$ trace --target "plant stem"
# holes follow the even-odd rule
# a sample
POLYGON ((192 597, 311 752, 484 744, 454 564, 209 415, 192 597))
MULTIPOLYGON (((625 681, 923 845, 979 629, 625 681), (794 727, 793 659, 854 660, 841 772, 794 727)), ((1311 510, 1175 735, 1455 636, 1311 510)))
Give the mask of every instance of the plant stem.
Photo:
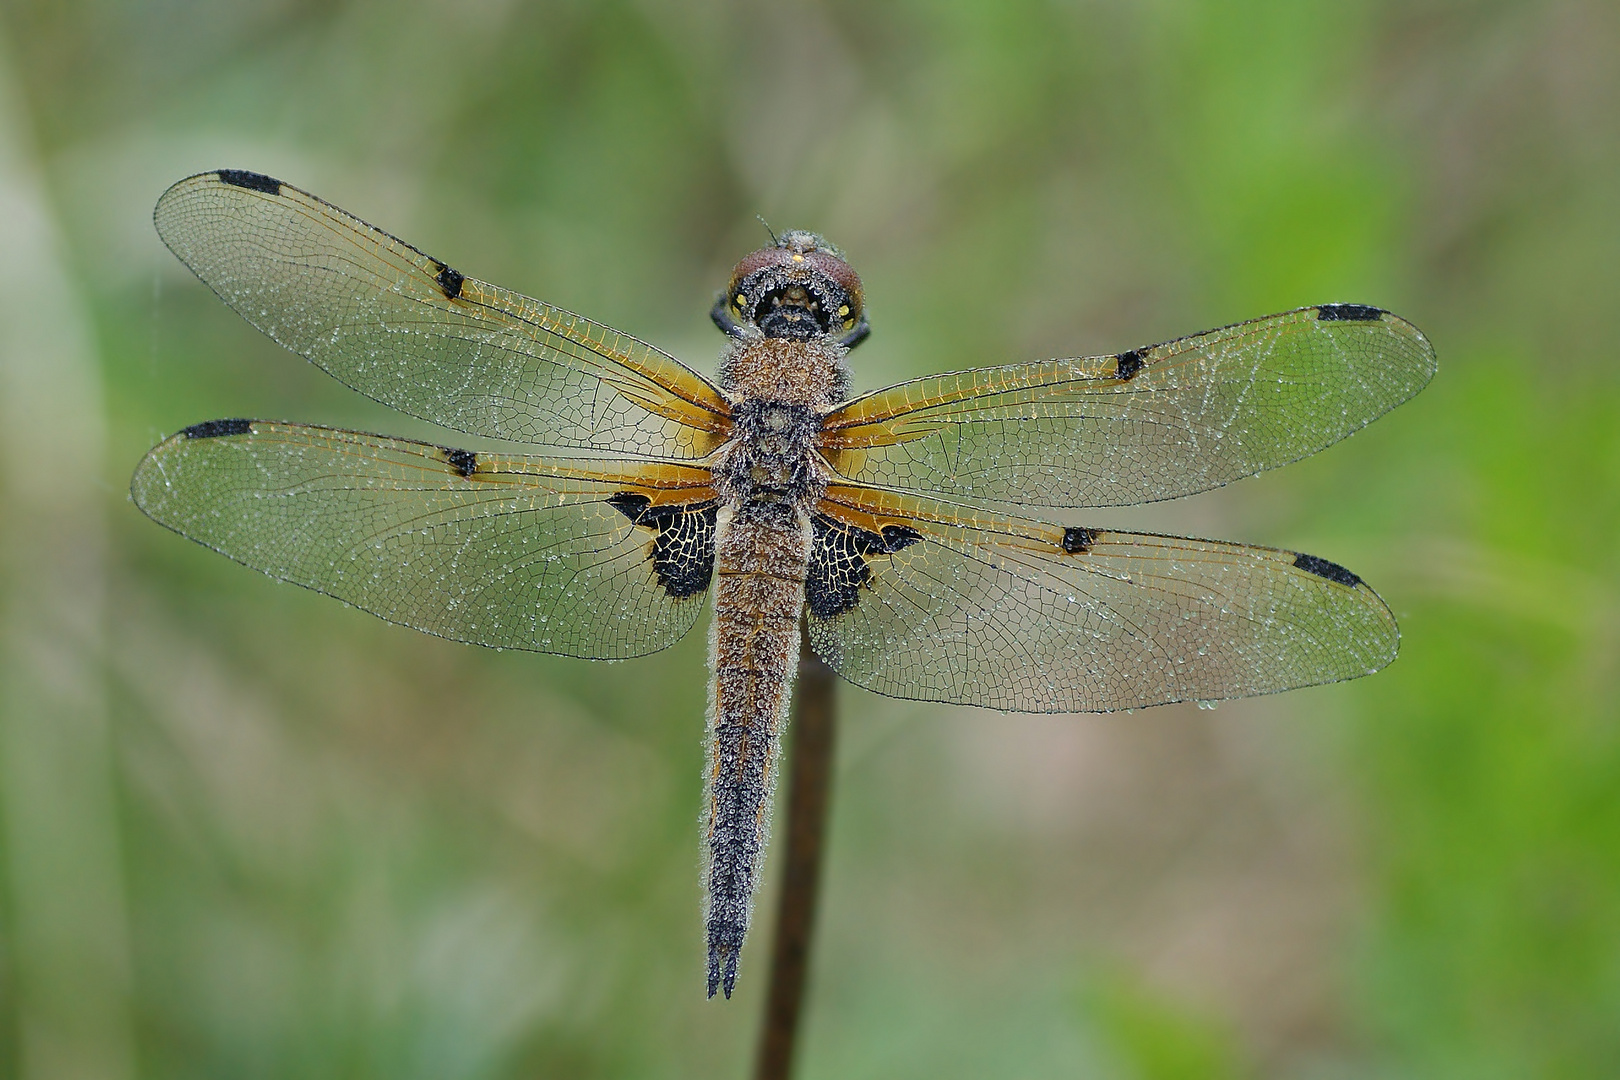
POLYGON ((802 625, 797 689, 791 722, 790 776, 785 862, 773 948, 769 994, 764 1015, 755 1075, 756 1080, 786 1080, 792 1073, 795 1046, 803 1004, 823 853, 836 727, 833 673, 810 649, 806 632, 802 625))

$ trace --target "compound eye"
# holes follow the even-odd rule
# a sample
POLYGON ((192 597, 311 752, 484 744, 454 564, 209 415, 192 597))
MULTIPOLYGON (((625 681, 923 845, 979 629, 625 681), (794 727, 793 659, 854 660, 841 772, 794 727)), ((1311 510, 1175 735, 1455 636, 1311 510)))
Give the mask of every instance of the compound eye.
POLYGON ((826 251, 816 251, 807 256, 812 265, 833 284, 842 295, 837 298, 836 305, 831 314, 845 333, 856 328, 862 317, 863 295, 862 285, 859 277, 851 267, 839 257, 826 251))

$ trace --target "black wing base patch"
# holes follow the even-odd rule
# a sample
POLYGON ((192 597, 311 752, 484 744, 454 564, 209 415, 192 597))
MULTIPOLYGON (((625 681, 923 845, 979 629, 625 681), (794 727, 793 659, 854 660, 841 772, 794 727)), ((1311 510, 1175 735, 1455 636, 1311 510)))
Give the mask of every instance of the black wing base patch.
POLYGON ((653 568, 660 584, 672 598, 685 598, 705 593, 711 584, 715 555, 715 534, 718 504, 716 500, 686 505, 653 506, 647 496, 625 491, 605 501, 636 526, 653 530, 655 534, 651 554, 653 568))
POLYGON ((820 619, 832 619, 854 608, 859 599, 860 590, 871 578, 868 557, 897 552, 921 539, 921 533, 904 526, 885 526, 881 534, 844 523, 825 514, 813 517, 814 540, 806 584, 806 602, 811 614, 820 619))

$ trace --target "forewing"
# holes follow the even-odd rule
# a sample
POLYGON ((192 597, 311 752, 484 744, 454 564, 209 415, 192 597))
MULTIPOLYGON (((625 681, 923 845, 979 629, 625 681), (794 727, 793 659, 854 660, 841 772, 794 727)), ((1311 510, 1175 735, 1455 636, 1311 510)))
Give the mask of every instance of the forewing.
POLYGON ((1032 712, 1108 711, 1181 701, 1242 697, 1355 678, 1379 670, 1396 656, 1399 634, 1391 613, 1371 588, 1341 566, 1295 552, 1154 535, 1068 528, 835 484, 822 503, 808 594, 810 644, 837 673, 859 686, 890 696, 1032 712))
POLYGON ((1054 507, 1123 506, 1200 492, 1307 456, 1343 438, 1417 393, 1436 372, 1436 358, 1428 340, 1412 324, 1378 308, 1341 304, 1304 308, 1112 356, 1050 361, 931 376, 853 400, 827 416, 821 445, 832 466, 850 480, 967 501, 1054 507))
POLYGON ((197 425, 153 448, 131 481, 134 501, 152 519, 251 568, 332 596, 394 622, 448 638, 491 646, 605 659, 640 656, 670 645, 689 629, 701 609, 713 557, 713 496, 706 471, 677 463, 627 465, 495 455, 333 429, 234 419, 197 425))
POLYGON ((600 324, 464 275, 396 238, 293 186, 253 173, 221 169, 179 181, 160 198, 153 215, 157 230, 169 248, 228 304, 257 328, 363 394, 404 412, 460 431, 521 442, 669 458, 701 457, 720 443, 729 427, 729 409, 714 386, 660 350, 600 324))

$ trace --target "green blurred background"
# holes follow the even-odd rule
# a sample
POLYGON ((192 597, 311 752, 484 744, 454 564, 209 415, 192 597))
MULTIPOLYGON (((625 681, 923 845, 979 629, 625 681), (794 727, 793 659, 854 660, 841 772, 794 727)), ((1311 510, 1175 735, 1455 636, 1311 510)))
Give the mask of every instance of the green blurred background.
POLYGON ((26 1077, 720 1077, 745 1075, 763 995, 773 875, 733 1002, 703 1000, 696 828, 704 687, 702 631, 663 655, 615 666, 478 650, 420 636, 240 568, 149 523, 126 501, 127 476, 152 442, 208 417, 286 418, 432 437, 432 429, 366 402, 252 330, 189 276, 152 233, 150 207, 169 182, 208 167, 254 168, 300 184, 471 273, 606 321, 711 371, 721 341, 705 315, 732 262, 774 226, 818 229, 846 249, 866 280, 874 337, 855 355, 858 389, 960 366, 1113 351, 1311 302, 1356 301, 1393 308, 1431 335, 1442 366, 1429 390, 1355 438, 1295 467, 1172 505, 1089 518, 1304 549, 1352 566, 1402 618, 1403 656, 1378 677, 1274 698, 1104 717, 1027 717, 900 703, 845 687, 831 849, 801 1060, 807 1077, 1612 1077, 1620 1074, 1620 154, 1620 11, 1611 0, 1122 2, 404 2, 5 0, 0 14, 0 1030, 0 1075, 26 1077))

